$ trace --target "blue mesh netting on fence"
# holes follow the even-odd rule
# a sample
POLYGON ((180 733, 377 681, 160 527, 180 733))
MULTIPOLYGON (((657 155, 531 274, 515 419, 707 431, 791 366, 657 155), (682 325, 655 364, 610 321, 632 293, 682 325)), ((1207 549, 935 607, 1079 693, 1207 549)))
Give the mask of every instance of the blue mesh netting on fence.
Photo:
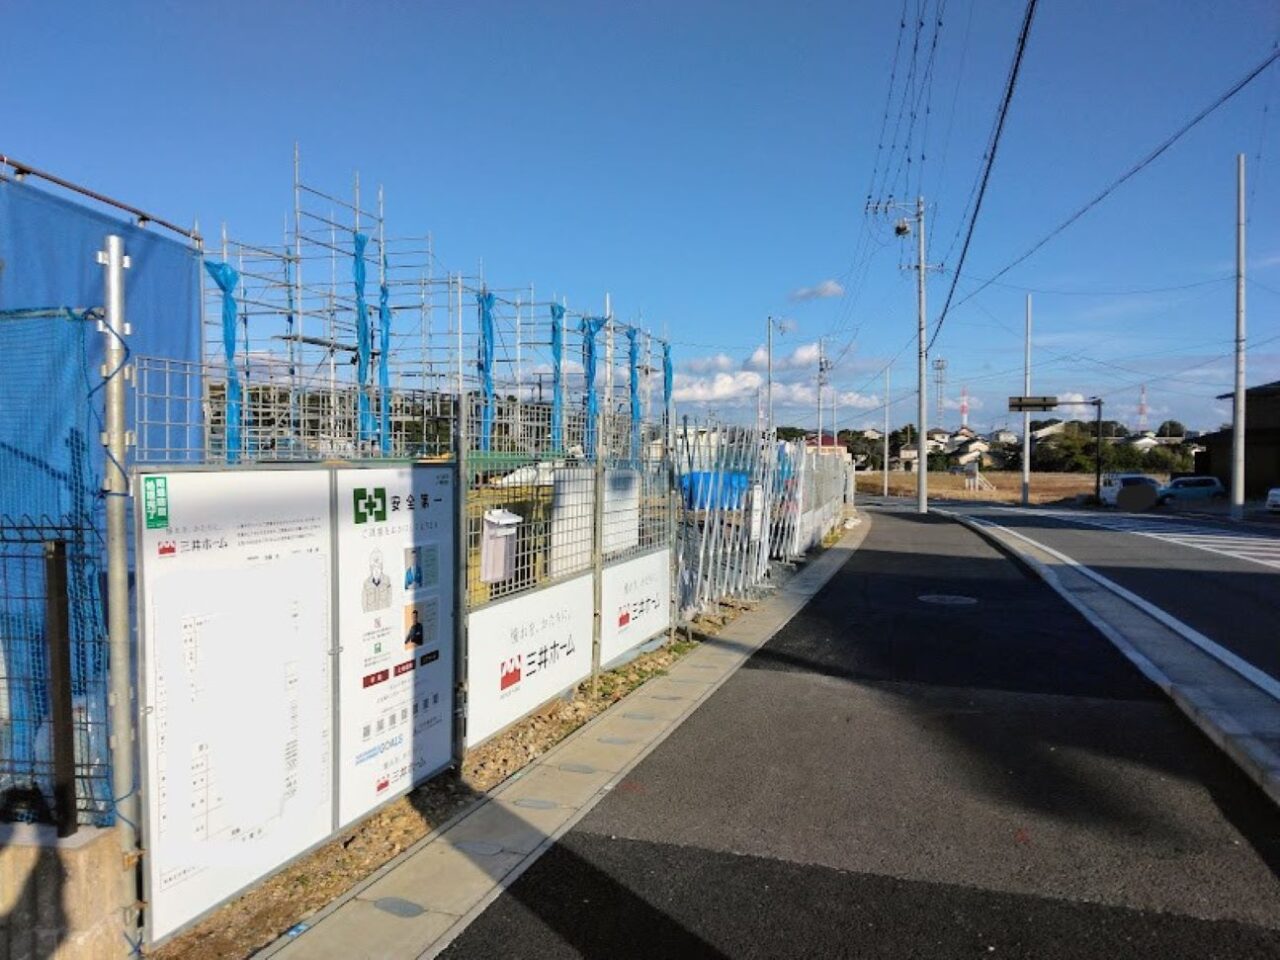
POLYGON ((52 801, 52 763, 47 654, 44 624, 44 541, 55 539, 67 542, 73 702, 79 812, 83 822, 108 823, 112 816, 107 728, 107 640, 104 597, 105 574, 102 483, 103 335, 97 327, 103 299, 103 270, 96 257, 109 233, 121 236, 132 265, 125 275, 126 316, 133 329, 128 343, 134 353, 198 360, 198 254, 188 247, 22 183, 0 180, 0 353, 7 367, 0 381, 0 818, 40 819, 49 815, 52 801))

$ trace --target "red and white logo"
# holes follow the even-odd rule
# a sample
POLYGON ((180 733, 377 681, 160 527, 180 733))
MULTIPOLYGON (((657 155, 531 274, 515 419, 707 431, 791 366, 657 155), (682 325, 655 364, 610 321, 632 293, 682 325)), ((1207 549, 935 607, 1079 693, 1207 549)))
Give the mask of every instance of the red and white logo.
POLYGON ((376 782, 376 793, 380 793, 389 788, 389 778, 383 777, 376 782))
POLYGON ((619 611, 618 620, 618 627, 621 628, 625 627, 631 622, 631 614, 629 609, 624 607, 619 611))
POLYGON ((172 556, 177 554, 177 546, 175 541, 160 541, 158 545, 158 552, 159 556, 172 556))
POLYGON ((522 677, 522 655, 517 655, 509 659, 502 661, 500 665, 500 690, 505 690, 520 682, 522 677))

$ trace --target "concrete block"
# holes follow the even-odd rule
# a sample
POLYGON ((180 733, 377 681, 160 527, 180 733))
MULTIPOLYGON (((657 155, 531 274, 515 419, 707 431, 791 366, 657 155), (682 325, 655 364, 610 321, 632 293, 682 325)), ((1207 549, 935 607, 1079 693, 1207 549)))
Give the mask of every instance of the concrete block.
POLYGON ((119 906, 114 895, 120 884, 121 854, 115 830, 83 828, 72 837, 59 840, 53 828, 28 824, 0 825, 0 915, 6 919, 0 925, 0 960, 115 960, 123 955, 124 942, 119 906))

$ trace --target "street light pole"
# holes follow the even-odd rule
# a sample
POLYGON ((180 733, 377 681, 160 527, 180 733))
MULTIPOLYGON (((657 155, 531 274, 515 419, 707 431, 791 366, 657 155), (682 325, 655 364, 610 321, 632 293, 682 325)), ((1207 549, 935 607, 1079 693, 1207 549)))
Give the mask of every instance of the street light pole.
POLYGON ((1245 428, 1246 408, 1245 399, 1246 327, 1245 304, 1245 157, 1240 153, 1237 158, 1236 303, 1235 358, 1232 434, 1231 519, 1243 520, 1245 488, 1245 428))
POLYGON ((1101 434, 1103 401, 1100 396, 1090 401, 1096 406, 1095 448, 1096 452, 1095 477, 1095 498, 1100 505, 1101 502, 1100 495, 1102 467, 1102 438, 1101 434))
MULTIPOLYGON (((1031 444, 1030 429, 1030 411, 1024 411, 1023 418, 1022 496, 1021 500, 1024 507, 1029 506, 1031 444)), ((1026 296, 1024 375, 1024 387, 1023 396, 1030 396, 1031 386, 1031 333, 1032 317, 1031 294, 1026 296)))
POLYGON ((884 419, 883 454, 882 471, 882 482, 883 486, 882 495, 887 498, 889 494, 889 480, 888 475, 890 451, 890 401, 889 397, 890 385, 890 372, 891 366, 885 366, 884 419))

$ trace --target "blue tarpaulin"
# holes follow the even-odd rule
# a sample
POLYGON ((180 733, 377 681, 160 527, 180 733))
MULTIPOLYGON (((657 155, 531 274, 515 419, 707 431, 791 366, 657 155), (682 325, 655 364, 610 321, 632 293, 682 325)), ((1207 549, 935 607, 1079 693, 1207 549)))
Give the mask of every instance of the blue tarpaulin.
POLYGON ((480 334, 478 343, 477 370, 481 378, 483 402, 479 443, 479 451, 489 451, 491 446, 494 421, 494 387, 493 374, 494 354, 493 307, 495 300, 495 294, 485 291, 477 295, 480 334))
MULTIPOLYGON (((107 720, 107 635, 102 587, 106 572, 103 544, 103 447, 97 440, 103 428, 104 338, 95 321, 104 305, 104 268, 96 261, 108 235, 119 236, 132 265, 123 274, 129 356, 163 358, 190 372, 183 397, 135 396, 135 412, 146 415, 144 422, 133 422, 142 448, 167 450, 170 462, 201 457, 205 441, 201 420, 200 255, 193 247, 24 183, 0 179, 0 354, 10 359, 0 385, 0 519, 9 529, 66 537, 72 687, 75 709, 75 752, 82 822, 109 823, 112 817, 107 720)), ((52 796, 49 685, 45 638, 42 551, 38 542, 31 547, 10 543, 0 560, 0 699, 9 708, 0 723, 0 793, 8 786, 36 784, 47 798, 52 796)))
POLYGON ((234 292, 239 280, 239 274, 230 264, 223 262, 205 261, 205 268, 221 292, 222 331, 227 380, 226 391, 226 459, 228 463, 238 463, 241 455, 241 386, 236 361, 237 333, 237 308, 234 292))
POLYGON ((369 237, 356 231, 353 235, 353 276, 356 304, 357 364, 358 398, 357 403, 358 437, 362 445, 374 432, 373 420, 367 390, 371 344, 371 335, 365 295, 366 269, 364 256, 369 237))
POLYGON ((563 339, 563 322, 565 309, 562 305, 553 303, 550 308, 552 320, 551 327, 551 344, 553 363, 552 399, 550 434, 550 443, 552 450, 558 451, 563 449, 564 444, 563 433, 563 394, 562 371, 563 339))
POLYGON ((580 324, 580 330, 583 336, 584 365, 586 398, 586 423, 584 448, 584 455, 589 459, 594 459, 596 455, 597 433, 597 422, 599 414, 599 405, 595 382, 596 378, 596 335, 606 322, 607 318, 594 318, 584 317, 580 324))
POLYGON ((639 460, 640 448, 641 410, 639 393, 638 330, 633 327, 627 330, 627 336, 629 343, 629 357, 631 433, 630 454, 632 460, 639 460))
MULTIPOLYGON (((380 284, 379 295, 379 318, 380 340, 379 365, 380 413, 379 431, 380 435, 380 450, 385 455, 391 451, 389 364, 391 333, 391 313, 389 305, 389 289, 385 280, 380 284)), ((384 254, 383 263, 383 277, 386 273, 386 260, 384 254)))

